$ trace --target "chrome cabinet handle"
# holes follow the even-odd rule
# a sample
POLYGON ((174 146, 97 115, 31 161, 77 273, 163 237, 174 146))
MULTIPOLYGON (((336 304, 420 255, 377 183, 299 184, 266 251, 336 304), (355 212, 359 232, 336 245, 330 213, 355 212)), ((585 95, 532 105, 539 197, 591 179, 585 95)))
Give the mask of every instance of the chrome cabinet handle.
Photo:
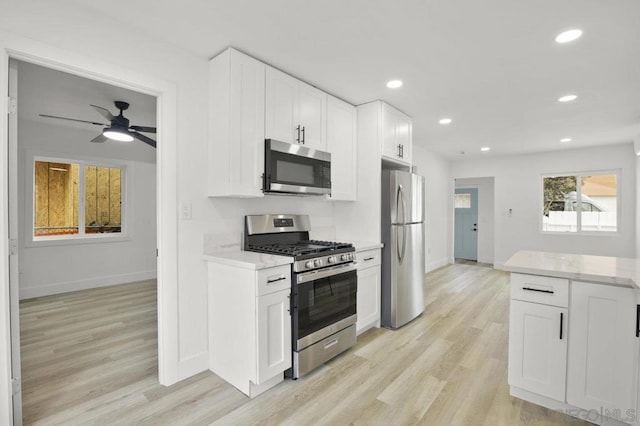
POLYGON ((374 257, 367 257, 369 258, 365 258, 364 261, 369 261, 374 259, 374 257))
POLYGON ((285 280, 286 278, 285 276, 281 276, 281 277, 274 279, 269 279, 267 280, 267 284, 269 284, 280 281, 285 280))
POLYGON ((300 126, 299 124, 296 128, 297 132, 297 136, 296 141, 298 143, 300 143, 300 126))
POLYGON ((302 144, 305 144, 305 126, 303 126, 302 129, 302 144))
POLYGON ((563 317, 564 315, 561 311, 560 316, 560 328, 559 339, 562 340, 563 338, 563 317))

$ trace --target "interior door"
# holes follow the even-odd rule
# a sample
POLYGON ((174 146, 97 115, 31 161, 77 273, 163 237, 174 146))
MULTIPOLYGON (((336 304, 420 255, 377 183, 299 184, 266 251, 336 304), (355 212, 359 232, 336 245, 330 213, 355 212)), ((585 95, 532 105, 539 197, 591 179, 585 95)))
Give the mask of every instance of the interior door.
POLYGON ((17 144, 18 140, 17 129, 17 61, 9 60, 9 91, 10 105, 8 121, 8 149, 9 203, 9 236, 10 240, 9 277, 9 288, 11 308, 10 316, 11 334, 12 386, 13 390, 13 425, 22 425, 21 373, 20 346, 19 303, 18 268, 18 196, 17 169, 18 163, 17 144))
POLYGON ((457 188, 455 191, 455 200, 454 204, 455 212, 455 225, 454 258, 477 261, 478 231, 478 188, 457 188))

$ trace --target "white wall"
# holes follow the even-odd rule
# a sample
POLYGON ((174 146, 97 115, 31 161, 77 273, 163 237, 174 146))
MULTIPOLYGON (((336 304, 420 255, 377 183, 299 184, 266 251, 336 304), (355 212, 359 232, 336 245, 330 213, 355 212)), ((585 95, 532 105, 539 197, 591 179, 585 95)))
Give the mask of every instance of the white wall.
MULTIPOLYGON (((211 199, 206 197, 207 166, 207 104, 208 58, 199 57, 165 42, 151 38, 130 28, 119 27, 117 23, 99 14, 82 11, 72 5, 65 7, 59 3, 42 3, 36 8, 16 2, 5 6, 0 17, 0 30, 13 37, 18 36, 32 40, 48 49, 65 52, 65 57, 83 58, 80 62, 87 64, 109 62, 116 69, 131 70, 133 74, 173 83, 177 89, 177 132, 178 138, 177 169, 178 201, 192 206, 192 219, 177 221, 178 281, 178 293, 166 302, 177 304, 177 341, 161 342, 177 354, 176 379, 183 379, 207 368, 207 300, 206 265, 202 257, 204 234, 236 235, 240 239, 243 215, 276 212, 307 213, 311 215, 312 226, 326 229, 324 235, 333 233, 333 206, 331 202, 293 197, 269 197, 259 200, 233 200, 211 199)), ((1 341, 0 351, 6 351, 6 341, 1 341)), ((172 360, 174 355, 170 354, 164 358, 172 360)))
POLYGON ((460 178, 455 180, 455 188, 478 188, 478 220, 477 261, 483 263, 493 263, 494 259, 494 231, 495 213, 494 206, 495 202, 494 191, 494 177, 486 177, 482 178, 460 178))
POLYGON ((561 151, 515 156, 493 157, 455 161, 451 163, 451 178, 468 178, 480 176, 495 176, 495 256, 494 263, 498 267, 517 251, 523 249, 573 253, 627 257, 634 257, 636 250, 636 160, 631 143, 613 146, 561 151), (620 195, 622 206, 618 235, 557 235, 543 234, 540 230, 541 190, 541 174, 606 170, 621 169, 620 195), (510 217, 507 212, 510 208, 513 212, 510 217))
POLYGON ((425 219, 426 223, 425 230, 426 235, 425 242, 425 253, 426 259, 425 263, 426 273, 448 264, 448 241, 447 232, 449 220, 448 216, 449 212, 448 206, 451 202, 452 196, 449 190, 449 161, 437 154, 429 151, 419 146, 414 141, 413 154, 414 172, 425 177, 425 219))
POLYGON ((19 167, 18 189, 19 197, 19 270, 20 298, 27 298, 154 278, 156 277, 156 183, 155 150, 141 143, 127 144, 108 143, 96 144, 87 142, 95 136, 95 132, 22 120, 18 121, 19 151, 18 155, 19 167), (26 202, 32 194, 30 166, 26 163, 32 158, 32 153, 48 153, 62 157, 77 156, 89 159, 100 158, 127 161, 127 181, 132 183, 127 189, 128 237, 127 241, 76 244, 70 245, 40 246, 26 245, 30 239, 32 211, 27 211, 26 202))

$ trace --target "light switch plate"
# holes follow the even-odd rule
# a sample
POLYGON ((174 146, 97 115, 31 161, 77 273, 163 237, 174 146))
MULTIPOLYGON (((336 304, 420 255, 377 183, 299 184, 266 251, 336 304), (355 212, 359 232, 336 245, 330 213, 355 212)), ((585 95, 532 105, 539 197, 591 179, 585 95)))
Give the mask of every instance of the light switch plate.
POLYGON ((181 205, 180 214, 180 218, 183 220, 191 220, 192 216, 192 207, 191 203, 187 203, 183 202, 181 205))

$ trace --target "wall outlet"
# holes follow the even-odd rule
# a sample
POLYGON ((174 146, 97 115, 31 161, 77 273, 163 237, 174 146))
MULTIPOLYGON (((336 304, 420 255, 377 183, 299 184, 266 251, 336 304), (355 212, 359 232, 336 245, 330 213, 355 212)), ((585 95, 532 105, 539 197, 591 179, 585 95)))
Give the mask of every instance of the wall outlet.
POLYGON ((183 220, 191 220, 192 216, 192 207, 191 203, 187 203, 183 202, 182 204, 181 202, 180 214, 180 218, 183 220))

